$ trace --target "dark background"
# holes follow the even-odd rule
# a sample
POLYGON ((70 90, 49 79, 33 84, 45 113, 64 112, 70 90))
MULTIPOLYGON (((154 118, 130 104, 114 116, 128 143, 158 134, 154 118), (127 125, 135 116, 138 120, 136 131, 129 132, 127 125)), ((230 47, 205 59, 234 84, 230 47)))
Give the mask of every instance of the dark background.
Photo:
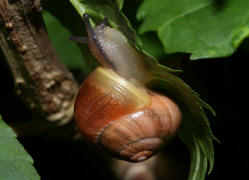
MULTIPOLYGON (((217 116, 208 115, 214 135, 220 140, 221 144, 214 142, 215 158, 215 164, 214 169, 211 174, 207 177, 208 180, 225 179, 249 179, 249 171, 248 124, 249 100, 248 75, 249 45, 248 38, 233 55, 227 58, 209 59, 194 61, 188 61, 188 55, 182 55, 184 54, 167 56, 165 61, 160 61, 172 67, 179 67, 185 71, 181 76, 191 87, 199 93, 202 98, 215 109, 217 116)), ((83 142, 79 140, 73 141, 58 138, 50 138, 45 136, 39 137, 32 137, 18 138, 33 158, 35 167, 43 179, 116 179, 111 171, 109 160, 107 156, 83 142)), ((25 106, 15 95, 14 92, 12 79, 7 67, 0 55, 0 113, 6 122, 12 124, 17 122, 28 121, 33 117, 25 106)), ((176 138, 168 146, 164 148, 162 153, 168 163, 169 179, 186 179, 189 162, 189 156, 187 148, 176 138)), ((133 14, 126 10, 129 19, 133 14)), ((73 71, 74 75, 78 76, 79 72, 73 71)), ((159 179, 167 179, 165 176, 159 179)), ((131 22, 136 25, 137 22, 131 22)))

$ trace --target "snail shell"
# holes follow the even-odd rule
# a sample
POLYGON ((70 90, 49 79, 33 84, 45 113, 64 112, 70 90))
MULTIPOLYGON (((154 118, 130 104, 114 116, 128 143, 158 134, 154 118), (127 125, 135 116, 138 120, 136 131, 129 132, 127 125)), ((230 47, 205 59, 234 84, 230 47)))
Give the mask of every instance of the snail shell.
POLYGON ((145 84, 150 77, 137 50, 132 47, 121 33, 115 29, 106 26, 107 20, 94 28, 91 27, 87 14, 84 14, 85 23, 89 37, 87 41, 89 47, 92 53, 99 63, 101 67, 96 68, 86 79, 81 86, 75 102, 75 120, 82 134, 86 140, 103 149, 115 157, 132 162, 139 162, 147 159, 159 151, 163 145, 168 143, 176 134, 181 122, 181 113, 179 108, 169 97, 153 92, 146 88, 145 84))
POLYGON ((172 139, 176 132, 180 124, 181 118, 180 108, 169 98, 161 95, 135 86, 109 69, 99 67, 93 72, 87 78, 83 83, 76 98, 75 107, 75 118, 81 132, 86 140, 102 148, 117 158, 133 162, 139 162, 147 159, 159 151, 161 147, 172 139))

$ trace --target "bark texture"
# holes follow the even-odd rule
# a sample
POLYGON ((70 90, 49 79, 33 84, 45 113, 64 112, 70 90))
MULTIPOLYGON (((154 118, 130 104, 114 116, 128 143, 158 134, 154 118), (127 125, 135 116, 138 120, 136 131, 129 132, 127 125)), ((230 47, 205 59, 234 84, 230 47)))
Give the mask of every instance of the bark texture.
POLYGON ((70 121, 73 115, 73 110, 74 98, 77 92, 78 88, 77 84, 71 74, 64 66, 59 59, 48 37, 42 18, 40 0, 0 0, 0 48, 5 57, 5 60, 12 74, 17 94, 31 110, 34 114, 51 121, 58 122, 62 124, 70 121))

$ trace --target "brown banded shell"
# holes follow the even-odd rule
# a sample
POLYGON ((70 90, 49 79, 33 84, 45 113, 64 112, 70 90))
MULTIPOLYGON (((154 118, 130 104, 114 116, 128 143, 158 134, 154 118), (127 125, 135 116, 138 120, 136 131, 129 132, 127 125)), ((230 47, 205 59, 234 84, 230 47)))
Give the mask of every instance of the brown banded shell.
POLYGON ((76 99, 75 106, 75 118, 81 132, 86 140, 102 148, 113 156, 132 162, 139 162, 147 159, 159 151, 162 146, 170 141, 175 136, 180 124, 181 118, 180 108, 169 98, 146 90, 138 86, 136 87, 123 78, 119 76, 111 70, 104 68, 97 68, 83 83, 76 99))

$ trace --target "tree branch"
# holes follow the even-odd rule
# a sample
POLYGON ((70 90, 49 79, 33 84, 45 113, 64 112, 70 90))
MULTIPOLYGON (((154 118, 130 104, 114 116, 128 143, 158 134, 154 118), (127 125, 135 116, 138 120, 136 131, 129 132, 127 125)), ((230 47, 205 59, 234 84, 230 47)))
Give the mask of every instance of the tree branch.
POLYGON ((78 87, 76 82, 68 71, 60 61, 47 35, 42 18, 40 0, 21 0, 17 1, 9 0, 0 0, 0 47, 5 57, 5 60, 8 65, 13 76, 16 91, 17 95, 21 98, 34 114, 46 119, 50 121, 54 121, 62 123, 68 122, 73 116, 73 103, 78 87))

